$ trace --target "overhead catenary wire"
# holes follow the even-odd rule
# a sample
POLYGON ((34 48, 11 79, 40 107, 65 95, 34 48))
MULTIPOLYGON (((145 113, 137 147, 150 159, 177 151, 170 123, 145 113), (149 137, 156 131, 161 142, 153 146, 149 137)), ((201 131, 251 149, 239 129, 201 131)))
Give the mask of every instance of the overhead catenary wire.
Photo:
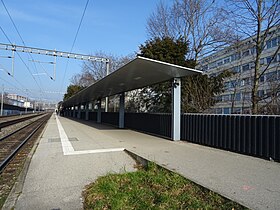
MULTIPOLYGON (((11 75, 7 69, 6 69, 0 64, 1 69, 3 69, 3 71, 4 71, 11 77, 17 82, 15 83, 17 83, 21 86, 24 91, 28 92, 30 90, 27 88, 14 77, 11 76, 11 75)), ((11 85, 12 83, 9 82, 0 77, 0 79, 6 82, 11 85)), ((22 90, 18 88, 19 87, 13 86, 19 89, 17 90, 22 90)))
MULTIPOLYGON (((74 38, 71 48, 70 53, 72 53, 72 51, 76 42, 78 35, 82 22, 84 18, 85 13, 89 3, 89 0, 87 0, 86 4, 83 11, 79 24, 74 38)), ((63 75, 63 77, 61 85, 60 92, 61 92, 63 87, 66 74, 67 68, 68 70, 69 61, 68 59, 66 65, 63 75)))
MULTIPOLYGON (((30 69, 26 63, 17 51, 16 52, 16 53, 19 57, 22 62, 25 66, 28 71, 32 77, 36 84, 40 90, 40 92, 44 92, 43 91, 39 84, 38 83, 38 82, 33 75, 30 69)), ((12 43, 5 32, 1 26, 0 27, 1 27, 1 31, 3 32, 7 39, 10 43, 12 45, 13 45, 12 43)))
MULTIPOLYGON (((3 0, 1 0, 3 6, 10 19, 10 20, 12 23, 16 31, 22 42, 24 46, 26 46, 24 41, 14 21, 10 13, 3 0)), ((38 70, 35 64, 34 65, 35 70, 38 74, 38 70)), ((27 54, 34 60, 32 55, 29 53, 27 54)), ((39 80, 41 84, 42 87, 42 83, 39 77, 39 80)), ((36 80, 35 77, 34 79, 36 80)))

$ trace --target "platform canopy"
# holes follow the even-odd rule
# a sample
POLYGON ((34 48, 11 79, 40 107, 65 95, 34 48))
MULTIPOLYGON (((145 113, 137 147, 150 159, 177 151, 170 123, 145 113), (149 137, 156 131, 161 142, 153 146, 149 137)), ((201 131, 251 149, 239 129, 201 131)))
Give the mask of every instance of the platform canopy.
POLYGON ((64 102, 63 101, 63 106, 66 107, 72 106, 96 100, 110 96, 133 90, 170 80, 174 78, 179 78, 191 75, 196 74, 202 73, 202 71, 197 70, 176 65, 168 63, 150 59, 138 56, 138 57, 122 67, 100 80, 79 92, 64 102))

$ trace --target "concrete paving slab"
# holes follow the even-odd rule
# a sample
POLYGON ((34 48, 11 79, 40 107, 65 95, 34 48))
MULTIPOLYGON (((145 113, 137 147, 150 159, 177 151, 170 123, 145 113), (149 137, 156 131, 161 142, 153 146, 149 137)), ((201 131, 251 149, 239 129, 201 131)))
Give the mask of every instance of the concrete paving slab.
MULTIPOLYGON (((81 193, 85 186, 95 180, 100 176, 105 175, 108 173, 122 173, 126 171, 135 171, 134 167, 135 161, 123 151, 118 152, 76 155, 64 155, 62 149, 61 142, 57 142, 56 139, 60 139, 56 123, 52 123, 56 120, 52 117, 49 122, 36 151, 32 158, 24 183, 22 191, 15 205, 15 209, 82 209, 82 204, 81 193)), ((81 134, 79 143, 83 144, 83 137, 81 134)))
MULTIPOLYGON (((85 121, 75 121, 71 119, 59 117, 62 127, 69 138, 73 137, 78 139, 78 141, 69 141, 75 152, 89 150, 119 148, 124 148, 145 158, 177 172, 182 175, 191 180, 242 204, 253 209, 279 209, 280 203, 280 164, 260 159, 202 146, 185 142, 174 142, 164 139, 129 130, 121 129, 117 129, 107 126, 85 121)), ((118 172, 124 168, 129 171, 133 170, 134 161, 123 152, 102 153, 94 154, 63 155, 62 147, 61 143, 55 142, 50 143, 48 138, 58 138, 58 132, 56 119, 52 117, 44 134, 40 144, 32 160, 24 185, 23 191, 16 205, 16 209, 37 209, 39 204, 41 209, 59 208, 64 209, 76 209, 81 208, 81 202, 80 198, 82 189, 84 185, 95 180, 99 176, 105 174, 109 171, 118 172)))
MULTIPOLYGON (((61 121, 63 125, 68 123, 73 125, 72 129, 83 127, 83 132, 90 136, 99 136, 95 139, 95 143, 103 148, 114 146, 118 147, 122 147, 143 157, 175 171, 189 179, 197 183, 223 195, 248 207, 254 209, 279 209, 280 203, 280 163, 272 162, 261 159, 230 152, 207 147, 181 141, 175 142, 160 138, 129 130, 121 129, 114 129, 110 126, 102 125, 84 121, 74 121, 63 117, 61 121)), ((89 143, 88 147, 94 147, 95 145, 89 143)))

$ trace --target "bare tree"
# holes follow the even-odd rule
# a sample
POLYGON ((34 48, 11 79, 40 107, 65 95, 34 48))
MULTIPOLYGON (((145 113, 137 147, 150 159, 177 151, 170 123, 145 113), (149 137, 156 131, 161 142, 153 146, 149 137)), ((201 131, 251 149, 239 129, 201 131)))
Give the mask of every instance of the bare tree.
POLYGON ((252 79, 253 80, 251 93, 252 111, 251 109, 252 114, 257 114, 259 110, 258 107, 260 100, 258 93, 260 83, 260 79, 266 72, 269 68, 271 64, 276 57, 280 49, 280 44, 276 47, 274 52, 272 54, 271 59, 265 66, 261 66, 261 59, 265 49, 266 49, 268 41, 274 38, 274 33, 279 30, 280 18, 280 4, 279 0, 230 0, 227 5, 227 9, 228 10, 224 11, 227 17, 230 17, 232 23, 230 27, 235 29, 237 33, 243 35, 244 39, 245 38, 253 36, 252 41, 255 47, 254 62, 254 69, 252 79))
MULTIPOLYGON (((102 62, 86 61, 83 64, 81 73, 79 73, 75 75, 71 78, 71 84, 86 87, 105 77, 106 75, 107 70, 106 63, 102 62)), ((94 54, 97 56, 109 58, 110 62, 109 63, 109 73, 113 72, 114 71, 131 61, 134 57, 134 55, 128 55, 123 57, 105 53, 103 52, 98 52, 94 54)))
POLYGON ((214 50, 227 44, 229 39, 235 33, 229 28, 225 28, 221 27, 225 19, 220 13, 218 6, 214 0, 174 0, 173 5, 170 7, 165 6, 161 1, 155 11, 148 19, 147 24, 147 32, 152 38, 159 37, 161 38, 166 37, 178 38, 183 37, 185 41, 189 41, 190 51, 189 58, 193 59, 197 62, 200 57, 210 53, 214 50))
MULTIPOLYGON (((116 70, 122 66, 126 64, 132 60, 135 56, 132 54, 125 56, 117 56, 112 54, 108 54, 100 51, 100 52, 95 53, 95 55, 105 57, 109 59, 109 73, 110 73, 116 70)), ((94 62, 88 61, 90 62, 84 62, 83 69, 82 71, 84 72, 88 72, 89 74, 93 75, 94 79, 97 80, 104 78, 106 75, 106 63, 94 62)))

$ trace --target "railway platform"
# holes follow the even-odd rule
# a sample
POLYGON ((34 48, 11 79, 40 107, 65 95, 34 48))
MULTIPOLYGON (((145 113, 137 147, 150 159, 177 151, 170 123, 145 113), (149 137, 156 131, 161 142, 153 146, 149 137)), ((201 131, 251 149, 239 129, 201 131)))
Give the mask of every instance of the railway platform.
POLYGON ((154 161, 160 165, 172 170, 201 185, 252 209, 279 209, 280 203, 280 164, 256 158, 233 153, 180 141, 176 142, 125 129, 119 129, 87 121, 80 121, 59 117, 54 114, 49 121, 44 132, 41 137, 40 142, 33 156, 25 178, 19 186, 21 186, 10 195, 5 205, 6 208, 10 208, 14 205, 15 209, 82 209, 82 203, 81 196, 84 186, 92 182, 98 177, 113 172, 133 171, 135 162, 124 150, 125 149, 148 160, 154 161))

